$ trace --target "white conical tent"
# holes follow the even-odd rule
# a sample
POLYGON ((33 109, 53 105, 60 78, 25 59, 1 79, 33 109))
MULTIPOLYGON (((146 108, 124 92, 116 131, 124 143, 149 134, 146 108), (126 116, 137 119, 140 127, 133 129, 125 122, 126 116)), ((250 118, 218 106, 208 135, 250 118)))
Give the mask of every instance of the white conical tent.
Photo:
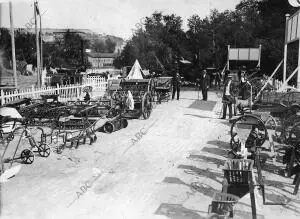
POLYGON ((138 61, 139 60, 136 60, 131 70, 127 76, 126 79, 143 79, 142 70, 140 65, 138 61))

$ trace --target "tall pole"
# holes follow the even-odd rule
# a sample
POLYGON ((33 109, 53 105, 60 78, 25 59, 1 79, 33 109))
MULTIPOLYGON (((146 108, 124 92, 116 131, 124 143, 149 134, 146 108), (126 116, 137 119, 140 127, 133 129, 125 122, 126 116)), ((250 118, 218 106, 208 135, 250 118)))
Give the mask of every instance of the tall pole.
POLYGON ((287 40, 288 32, 288 20, 290 15, 288 14, 286 14, 286 26, 285 37, 284 52, 284 59, 283 74, 283 82, 284 84, 286 80, 286 76, 287 60, 287 48, 288 44, 287 42, 288 38, 287 40))
POLYGON ((230 59, 230 45, 228 45, 228 51, 227 64, 227 70, 229 70, 229 66, 230 62, 229 57, 230 59))
POLYGON ((10 25, 11 35, 12 51, 12 57, 13 69, 14 83, 16 89, 18 85, 17 80, 16 62, 15 49, 15 43, 14 30, 13 15, 12 6, 12 2, 9 2, 10 19, 10 25))
POLYGON ((36 9, 37 5, 37 2, 34 2, 34 11, 35 23, 35 27, 36 43, 37 59, 37 85, 40 89, 40 54, 39 37, 37 25, 37 13, 36 9))
POLYGON ((43 67, 43 37, 42 28, 42 24, 41 13, 39 17, 40 17, 40 54, 41 52, 40 57, 41 73, 42 75, 43 67))
MULTIPOLYGON (((298 45, 299 43, 298 50, 298 72, 297 77, 296 88, 299 89, 300 87, 300 39, 298 39, 298 45)), ((298 20, 298 28, 300 28, 300 23, 298 20)), ((299 19, 299 15, 298 13, 298 17, 299 19)))
POLYGON ((2 13, 3 15, 2 10, 2 4, 0 1, 0 28, 2 28, 2 13))

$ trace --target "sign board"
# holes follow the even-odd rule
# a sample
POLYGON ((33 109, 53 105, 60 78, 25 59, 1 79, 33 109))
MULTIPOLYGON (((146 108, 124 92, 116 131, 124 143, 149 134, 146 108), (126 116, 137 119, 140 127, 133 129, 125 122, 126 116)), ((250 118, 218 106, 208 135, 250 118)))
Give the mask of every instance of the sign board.
POLYGON ((290 43, 299 39, 300 33, 299 22, 300 22, 299 18, 300 14, 298 10, 297 12, 290 17, 288 19, 286 25, 286 29, 285 42, 286 44, 290 43))
POLYGON ((229 60, 247 61, 259 61, 260 59, 260 49, 258 48, 230 48, 229 51, 229 60))

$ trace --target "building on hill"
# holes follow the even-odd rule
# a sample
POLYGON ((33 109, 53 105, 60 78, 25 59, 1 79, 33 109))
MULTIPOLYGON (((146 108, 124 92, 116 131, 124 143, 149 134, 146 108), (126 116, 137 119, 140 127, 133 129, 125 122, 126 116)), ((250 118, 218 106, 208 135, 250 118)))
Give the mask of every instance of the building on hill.
POLYGON ((92 68, 98 68, 96 69, 103 68, 113 68, 114 66, 114 61, 116 57, 116 54, 114 53, 96 53, 90 52, 88 53, 87 54, 88 62, 91 64, 92 68))

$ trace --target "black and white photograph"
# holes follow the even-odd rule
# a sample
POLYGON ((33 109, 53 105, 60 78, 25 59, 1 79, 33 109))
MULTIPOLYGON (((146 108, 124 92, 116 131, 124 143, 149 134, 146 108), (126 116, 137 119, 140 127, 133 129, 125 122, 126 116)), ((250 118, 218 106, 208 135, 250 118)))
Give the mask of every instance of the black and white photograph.
POLYGON ((300 0, 56 0, 0 0, 0 219, 230 219, 300 219, 300 0))

